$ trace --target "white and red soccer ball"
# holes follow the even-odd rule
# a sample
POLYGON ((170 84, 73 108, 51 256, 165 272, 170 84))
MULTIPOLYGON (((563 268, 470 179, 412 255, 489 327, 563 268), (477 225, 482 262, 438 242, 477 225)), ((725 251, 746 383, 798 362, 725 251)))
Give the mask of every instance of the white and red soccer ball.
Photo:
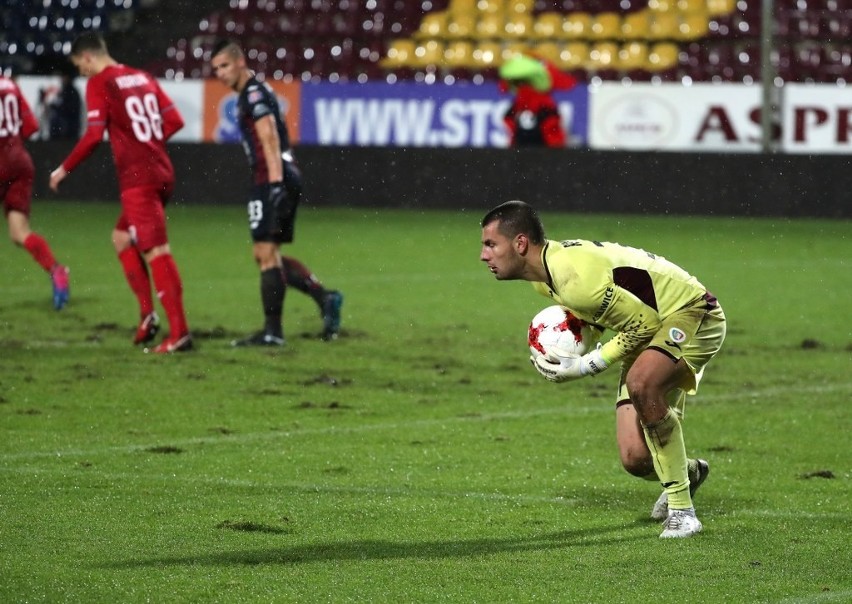
POLYGON ((575 316, 567 309, 558 305, 553 305, 542 310, 533 317, 528 329, 528 343, 531 354, 536 357, 546 354, 550 348, 557 347, 562 351, 581 356, 594 348, 600 339, 601 331, 575 316))

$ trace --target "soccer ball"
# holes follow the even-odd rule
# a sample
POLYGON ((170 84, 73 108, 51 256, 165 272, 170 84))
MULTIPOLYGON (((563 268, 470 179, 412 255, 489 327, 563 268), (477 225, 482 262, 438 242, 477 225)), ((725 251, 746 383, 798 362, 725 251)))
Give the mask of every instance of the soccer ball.
POLYGON ((555 347, 579 356, 591 351, 601 338, 601 331, 575 316, 567 309, 558 305, 554 305, 541 310, 532 320, 528 329, 528 343, 531 354, 535 357, 543 356, 550 348, 555 347))

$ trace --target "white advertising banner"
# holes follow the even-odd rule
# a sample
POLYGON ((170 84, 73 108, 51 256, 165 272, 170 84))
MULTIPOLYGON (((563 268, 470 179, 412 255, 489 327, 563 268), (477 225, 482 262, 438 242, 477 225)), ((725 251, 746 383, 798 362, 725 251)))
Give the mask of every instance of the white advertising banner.
POLYGON ((760 87, 737 84, 695 84, 688 86, 673 83, 654 84, 637 83, 627 86, 614 82, 589 87, 589 144, 594 149, 670 150, 732 152, 759 152, 761 148, 760 111, 762 96, 760 87))
POLYGON ((784 87, 782 150, 787 153, 844 154, 852 153, 852 87, 842 87, 831 84, 816 85, 796 84, 789 84, 784 87))

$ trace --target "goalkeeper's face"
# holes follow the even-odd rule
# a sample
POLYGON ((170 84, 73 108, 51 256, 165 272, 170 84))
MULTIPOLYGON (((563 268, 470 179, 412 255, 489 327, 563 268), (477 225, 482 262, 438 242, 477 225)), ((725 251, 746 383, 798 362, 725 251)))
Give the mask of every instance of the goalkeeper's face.
POLYGON ((526 240, 522 234, 512 238, 508 237, 499 231, 499 221, 493 221, 482 228, 482 245, 480 260, 486 263, 490 271, 499 280, 511 280, 524 278, 525 258, 521 252, 526 240))

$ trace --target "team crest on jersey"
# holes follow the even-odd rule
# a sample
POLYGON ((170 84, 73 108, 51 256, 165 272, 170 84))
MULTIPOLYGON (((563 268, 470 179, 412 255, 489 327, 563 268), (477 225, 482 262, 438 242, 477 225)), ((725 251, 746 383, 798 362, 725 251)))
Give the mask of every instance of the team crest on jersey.
POLYGON ((674 327, 669 330, 669 337, 671 341, 677 344, 683 343, 687 338, 686 334, 681 330, 674 327))
POLYGON ((261 90, 254 89, 256 90, 250 90, 247 96, 248 103, 257 103, 263 99, 263 94, 261 90))

